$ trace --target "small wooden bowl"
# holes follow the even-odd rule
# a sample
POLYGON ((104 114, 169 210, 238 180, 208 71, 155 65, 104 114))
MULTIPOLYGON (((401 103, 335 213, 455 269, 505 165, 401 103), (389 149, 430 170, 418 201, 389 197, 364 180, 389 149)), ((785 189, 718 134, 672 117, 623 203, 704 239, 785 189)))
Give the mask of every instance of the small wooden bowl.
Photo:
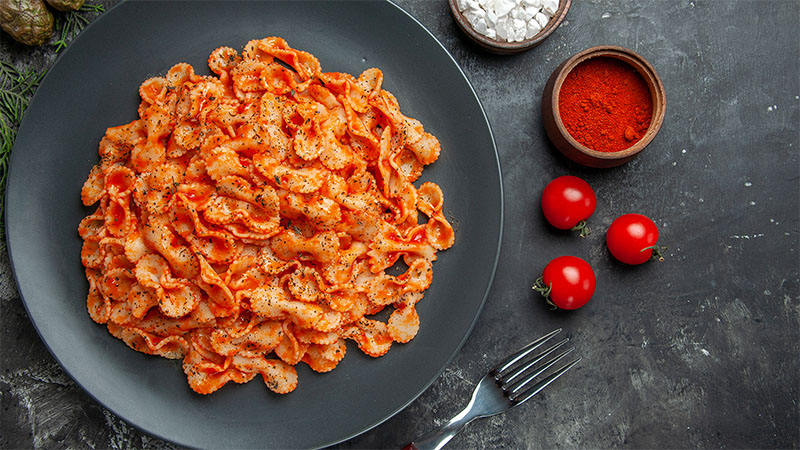
POLYGON ((660 129, 664 120, 666 105, 665 91, 661 80, 652 65, 635 52, 624 47, 612 46, 596 46, 578 53, 564 61, 553 71, 544 88, 542 102, 542 115, 545 129, 550 139, 558 150, 573 161, 589 167, 604 168, 619 166, 631 160, 643 150, 654 138, 660 129), (614 152, 602 152, 590 149, 573 138, 563 124, 559 110, 559 94, 563 83, 568 74, 580 63, 594 57, 611 57, 627 63, 641 75, 649 88, 651 95, 653 108, 650 126, 641 139, 625 150, 614 152))
POLYGON ((571 5, 572 0, 559 0, 559 6, 554 15, 543 29, 537 34, 531 38, 518 42, 509 42, 501 40, 491 39, 481 34, 474 30, 463 14, 459 11, 456 0, 449 0, 450 9, 453 17, 460 29, 474 42, 483 48, 493 53, 500 54, 513 54, 520 53, 535 47, 544 41, 547 37, 551 35, 564 19, 571 5))

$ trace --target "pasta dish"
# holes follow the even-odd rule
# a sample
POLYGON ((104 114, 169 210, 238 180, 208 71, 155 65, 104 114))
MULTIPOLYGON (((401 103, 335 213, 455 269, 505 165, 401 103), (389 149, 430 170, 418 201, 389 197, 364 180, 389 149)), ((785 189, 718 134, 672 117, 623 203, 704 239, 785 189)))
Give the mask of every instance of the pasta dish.
POLYGON ((329 372, 345 357, 347 339, 372 358, 384 355, 394 343, 408 343, 418 332, 420 320, 415 308, 432 282, 432 261, 454 243, 454 232, 443 213, 443 192, 431 181, 415 186, 425 166, 437 160, 441 145, 418 121, 403 114, 395 97, 381 87, 383 76, 379 69, 371 68, 357 76, 323 71, 313 54, 291 48, 282 38, 271 37, 248 42, 241 53, 227 46, 215 50, 207 60, 212 76, 198 76, 189 64, 176 64, 164 76, 147 79, 139 88, 138 120, 106 130, 98 149, 100 160, 91 170, 80 194, 84 205, 98 208, 80 222, 81 256, 89 286, 87 309, 91 318, 136 351, 181 361, 191 389, 209 395, 230 381, 244 384, 260 374, 270 391, 287 394, 297 387, 296 365, 303 362, 316 372, 329 372), (386 309, 388 317, 384 322, 373 316, 386 309))

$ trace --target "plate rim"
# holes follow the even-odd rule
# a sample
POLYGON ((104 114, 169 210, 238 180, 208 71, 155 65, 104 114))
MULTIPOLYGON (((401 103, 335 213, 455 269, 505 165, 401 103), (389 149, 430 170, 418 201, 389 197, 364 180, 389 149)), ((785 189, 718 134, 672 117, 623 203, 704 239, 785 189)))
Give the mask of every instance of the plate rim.
MULTIPOLYGON (((464 79, 477 104, 490 139, 498 178, 497 188, 499 197, 496 201, 499 209, 498 228, 494 254, 488 279, 481 301, 470 323, 455 349, 432 378, 425 383, 413 396, 382 418, 365 428, 352 433, 345 437, 320 444, 317 448, 329 447, 349 440, 373 430, 405 409, 431 387, 460 352, 471 335, 483 311, 494 283, 501 253, 504 230, 504 215, 505 209, 503 180, 501 163, 493 130, 485 109, 474 87, 461 66, 450 52, 434 34, 415 17, 392 0, 383 0, 412 21, 440 48, 464 79)), ((59 356, 53 350, 50 344, 43 336, 38 323, 34 320, 24 293, 21 289, 14 256, 15 250, 9 234, 9 207, 3 213, 6 230, 6 248, 15 286, 27 315, 40 340, 62 370, 80 389, 101 406, 112 413, 120 420, 146 434, 174 444, 183 446, 188 444, 144 427, 128 418, 99 398, 82 383, 67 369, 59 356)), ((52 74, 51 68, 56 66, 86 34, 81 31, 51 63, 39 84, 45 84, 52 74)), ((128 3, 147 3, 149 0, 122 0, 110 8, 86 26, 84 31, 89 29, 104 18, 110 12, 128 3)), ((8 173, 11 174, 19 159, 15 157, 18 153, 16 138, 9 160, 8 173)), ((31 120, 24 113, 16 134, 31 120)), ((10 183, 7 182, 3 194, 4 203, 7 204, 10 183)), ((29 105, 35 102, 41 90, 37 89, 31 98, 29 105)), ((9 175, 5 180, 10 181, 9 175)))

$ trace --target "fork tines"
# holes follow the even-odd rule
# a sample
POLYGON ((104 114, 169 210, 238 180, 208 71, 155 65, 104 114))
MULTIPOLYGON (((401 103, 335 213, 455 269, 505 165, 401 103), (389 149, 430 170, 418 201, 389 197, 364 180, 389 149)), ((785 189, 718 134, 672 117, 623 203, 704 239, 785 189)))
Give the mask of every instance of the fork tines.
POLYGON ((491 371, 495 381, 512 403, 517 404, 524 402, 538 393, 579 362, 581 358, 576 359, 560 367, 546 377, 535 383, 530 383, 546 372, 575 349, 570 348, 554 354, 568 342, 570 338, 566 338, 535 355, 534 352, 563 330, 557 329, 532 342, 511 356, 491 371))

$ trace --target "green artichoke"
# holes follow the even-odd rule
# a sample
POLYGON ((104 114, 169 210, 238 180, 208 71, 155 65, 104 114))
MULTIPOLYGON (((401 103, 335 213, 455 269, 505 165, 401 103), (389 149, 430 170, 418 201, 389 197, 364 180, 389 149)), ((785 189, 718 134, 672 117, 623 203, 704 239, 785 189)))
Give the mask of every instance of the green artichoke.
POLYGON ((61 11, 78 10, 83 4, 85 0, 46 0, 49 5, 57 10, 61 11))
POLYGON ((0 0, 0 27, 11 35, 15 40, 26 45, 33 46, 41 45, 49 40, 53 33, 54 25, 54 16, 47 8, 43 0, 0 0))

